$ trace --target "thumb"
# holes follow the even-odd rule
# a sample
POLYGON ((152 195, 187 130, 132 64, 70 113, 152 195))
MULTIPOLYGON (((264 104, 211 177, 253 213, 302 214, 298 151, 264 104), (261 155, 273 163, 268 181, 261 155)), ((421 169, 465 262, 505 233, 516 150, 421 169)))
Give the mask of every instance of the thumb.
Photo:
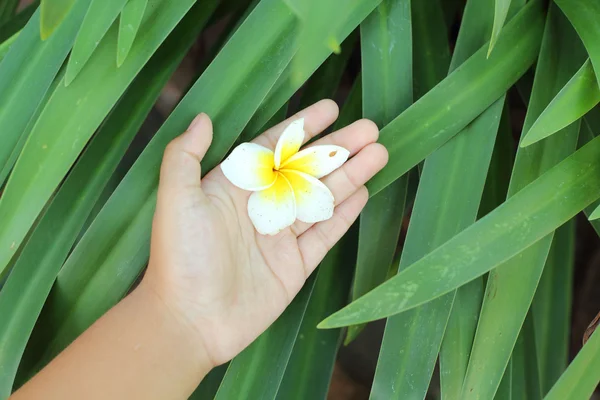
POLYGON ((176 193, 182 189, 196 188, 200 189, 201 173, 201 169, 200 162, 206 153, 212 140, 212 123, 208 115, 201 112, 192 122, 188 129, 181 135, 170 142, 166 148, 164 154, 160 172, 160 176, 159 193, 176 193))

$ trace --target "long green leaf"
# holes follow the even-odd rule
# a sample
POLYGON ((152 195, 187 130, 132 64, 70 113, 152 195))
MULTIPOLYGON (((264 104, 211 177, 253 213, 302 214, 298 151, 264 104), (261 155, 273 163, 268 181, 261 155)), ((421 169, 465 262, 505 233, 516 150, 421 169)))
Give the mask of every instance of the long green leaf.
POLYGON ((553 243, 532 304, 534 326, 541 385, 543 394, 547 393, 567 367, 570 341, 571 308, 572 298, 575 234, 575 221, 570 221, 556 231, 553 243))
POLYGON ((523 327, 516 341, 511 360, 512 364, 511 374, 512 390, 512 397, 516 399, 541 400, 542 396, 540 380, 538 368, 538 359, 536 349, 536 341, 534 331, 533 318, 531 312, 529 312, 524 322, 523 327))
MULTIPOLYGON (((72 17, 67 17, 76 2, 83 3, 79 0, 41 0, 41 21, 39 22, 40 26, 40 36, 42 40, 47 40, 62 23, 64 19, 67 20, 72 17)), ((90 4, 87 1, 85 3, 90 4)))
POLYGON ((282 382, 277 394, 277 400, 287 400, 326 399, 338 348, 340 343, 341 330, 320 330, 316 328, 317 323, 325 316, 347 303, 348 296, 352 279, 352 271, 349 267, 354 264, 357 254, 349 249, 356 249, 356 231, 353 227, 346 235, 327 255, 319 267, 314 288, 312 293, 282 382))
POLYGON ((494 13, 493 28, 491 34, 491 38, 489 43, 488 56, 490 55, 497 41, 506 20, 510 8, 511 0, 495 0, 494 13))
MULTIPOLYGON (((443 399, 455 399, 460 398, 477 325, 484 289, 482 279, 477 279, 457 289, 449 319, 446 328, 439 355, 441 394, 443 399)), ((505 105, 498 130, 498 135, 492 156, 478 214, 479 218, 494 209, 503 202, 506 197, 512 164, 512 150, 514 146, 510 125, 509 106, 505 105)), ((505 396, 498 399, 506 400, 505 396)))
MULTIPOLYGON (((503 263, 490 273, 463 390, 463 399, 487 398, 493 396, 499 384, 530 306, 552 242, 552 230, 547 237, 503 263)), ((585 59, 585 52, 569 22, 554 4, 548 14, 545 32, 524 127, 526 131, 569 79, 585 59)), ((575 150, 580 123, 575 123, 545 141, 526 148, 519 148, 514 166, 508 195, 512 196, 549 169, 561 161, 575 150)), ((521 360, 513 360, 513 373, 525 369, 528 375, 538 375, 528 367, 538 367, 534 362, 525 366, 521 360)), ((533 337, 533 331, 523 333, 527 337, 533 337)), ((520 386, 513 376, 513 388, 520 386)), ((527 349, 528 353, 535 349, 527 349)))
POLYGON ((118 39, 117 58, 117 66, 120 67, 124 62, 127 57, 135 39, 142 21, 144 13, 148 4, 148 0, 128 0, 122 11, 120 18, 118 39))
POLYGON ((285 311, 271 326, 248 347, 231 361, 216 395, 214 400, 250 400, 259 399, 264 400, 275 399, 302 323, 315 282, 315 275, 313 275, 304 286, 285 311))
POLYGON ((508 366, 507 364, 506 372, 494 397, 494 400, 513 400, 512 393, 513 390, 512 385, 512 361, 509 361, 508 366))
POLYGON ((349 125, 359 119, 362 114, 362 81, 361 74, 358 74, 352 87, 341 110, 338 118, 334 125, 333 130, 337 130, 349 125))
MULTIPOLYGON (((87 63, 93 53, 123 9, 127 0, 92 0, 74 44, 69 60, 65 77, 65 85, 69 86, 87 63)), ((114 37, 110 39, 114 40, 114 37)))
POLYGON ((545 109, 526 133, 520 144, 523 147, 528 146, 557 132, 579 119, 600 102, 600 91, 592 65, 589 58, 567 83, 545 109))
POLYGON ((524 188, 491 213, 415 263, 412 267, 405 270, 321 323, 320 328, 332 328, 371 321, 399 313, 430 301, 472 280, 520 253, 555 230, 600 196, 600 181, 594 178, 600 171, 600 139, 595 139, 524 188))
MULTIPOLYGON (((268 95, 247 125, 244 129, 243 137, 253 137, 258 134, 260 130, 291 96, 301 87, 302 83, 310 77, 324 60, 333 52, 325 46, 314 46, 309 42, 301 44, 301 47, 306 46, 309 50, 299 49, 295 57, 299 57, 301 53, 310 52, 313 63, 309 64, 302 63, 302 70, 298 69, 297 64, 290 64, 281 75, 268 95)), ((344 18, 347 21, 355 21, 355 24, 342 24, 339 33, 335 35, 341 43, 356 27, 382 0, 364 0, 357 3, 353 0, 352 7, 347 10, 352 11, 348 16, 344 18)), ((335 19, 341 18, 338 14, 335 19)))
MULTIPOLYGON (((361 56, 362 62, 363 116, 373 121, 380 127, 388 123, 412 103, 412 47, 411 0, 385 0, 361 23, 361 56)), ((360 217, 360 227, 355 276, 352 292, 352 299, 358 298, 384 281, 397 248, 406 197, 408 177, 395 182, 377 196, 371 198, 360 217)), ((351 341, 362 331, 362 326, 353 326, 348 329, 345 344, 351 341)))
MULTIPOLYGON (((401 271, 411 267, 414 262, 474 222, 476 218, 504 102, 503 96, 466 128, 429 156, 425 161, 399 268, 401 271)), ((425 305, 388 319, 375 378, 374 393, 380 398, 424 398, 429 385, 455 295, 451 293, 425 305)), ((470 1, 465 11, 457 48, 462 48, 452 63, 452 70, 485 43, 491 29, 492 17, 489 13, 487 28, 480 20, 492 3, 485 1, 470 1), (470 53, 463 48, 468 47, 470 53)), ((469 295, 482 290, 482 285, 480 281, 467 291, 469 295)), ((437 27, 442 21, 429 19, 430 26, 437 27)))
MULTIPOLYGON (((29 123, 25 127, 24 132, 30 132, 36 121, 50 99, 51 95, 62 80, 65 70, 63 66, 44 95, 37 108, 31 118, 29 123)), ((18 141, 13 147, 13 149, 7 160, 4 168, 0 169, 0 182, 3 182, 6 177, 7 177, 21 152, 21 151, 29 135, 23 134, 18 141)))
POLYGON ((333 98, 337 90, 343 75, 358 38, 358 32, 353 32, 341 45, 341 50, 340 54, 331 54, 327 60, 319 67, 307 82, 305 86, 305 91, 302 95, 299 102, 298 109, 303 109, 325 98, 333 98))
POLYGON ((516 143, 513 137, 511 123, 510 106, 507 104, 502 115, 497 139, 491 161, 478 215, 479 219, 483 217, 503 203, 507 196, 508 189, 514 161, 516 143))
POLYGON ((414 101, 418 100, 431 90, 447 76, 451 58, 447 31, 439 28, 445 16, 440 3, 447 4, 447 1, 414 1, 411 5, 412 10, 413 54, 413 93, 414 101))
POLYGON ((600 14, 600 2, 592 0, 555 0, 555 2, 561 9, 573 25, 578 34, 583 41, 595 70, 598 81, 600 81, 600 20, 598 17, 600 14))
POLYGON ((590 399, 600 380, 600 330, 597 329, 579 352, 576 357, 545 398, 545 400, 571 400, 590 399))
POLYGON ((300 85, 306 79, 305 75, 320 58, 320 50, 329 52, 340 53, 340 45, 345 38, 339 34, 344 20, 349 17, 351 12, 362 0, 350 0, 345 2, 344 7, 340 7, 337 2, 323 2, 319 0, 286 0, 285 2, 297 15, 300 21, 301 27, 299 31, 297 41, 299 46, 298 51, 298 56, 293 59, 291 66, 291 84, 300 85), (337 16, 331 19, 332 14, 337 16))
POLYGON ((20 32, 17 32, 11 37, 0 43, 0 63, 4 57, 18 37, 20 32))
MULTIPOLYGON (((0 276, 49 198, 64 177, 91 136, 137 74, 162 42, 193 4, 194 0, 183 0, 175 2, 164 2, 160 0, 152 0, 150 8, 153 12, 147 14, 141 36, 133 46, 131 54, 121 68, 117 68, 114 61, 117 29, 114 25, 92 56, 88 66, 77 81, 67 87, 59 85, 35 124, 11 175, 0 201, 0 219, 3 223, 0 227, 0 276)), ((216 0, 204 2, 208 14, 215 7, 216 0)), ((62 29, 69 25, 67 20, 49 41, 53 41, 62 29)), ((78 11, 82 1, 78 1, 74 11, 78 11)))
POLYGON ((215 396, 228 368, 229 364, 224 364, 212 369, 209 373, 201 382, 197 388, 187 400, 201 400, 214 399, 215 396))
MULTIPOLYGON (((25 129, 58 72, 72 45, 90 0, 81 0, 72 11, 67 22, 48 40, 44 42, 40 39, 40 11, 36 12, 19 35, 16 41, 0 64, 0 136, 2 143, 0 147, 0 185, 3 184, 12 166, 9 158, 22 136, 28 134, 25 129)), ((0 277, 7 261, 2 254, 5 250, 0 250, 0 277)), ((17 242, 14 247, 19 247, 17 242)), ((4 244, 0 249, 5 249, 4 244)))
POLYGON ((372 179, 367 186, 372 196, 404 174, 428 155, 464 128, 476 117, 502 96, 531 65, 535 59, 539 49, 544 22, 545 11, 541 1, 535 0, 528 3, 505 27, 490 58, 486 58, 486 50, 485 45, 443 81, 383 129, 380 136, 380 142, 386 146, 390 154, 390 160, 385 168, 372 179))
MULTIPOLYGON (((122 297, 148 260, 150 227, 155 204, 158 173, 163 151, 168 142, 183 131, 198 112, 203 111, 213 118, 215 132, 212 146, 203 161, 202 170, 207 173, 219 163, 291 59, 295 51, 294 43, 296 25, 295 18, 288 8, 277 0, 263 0, 233 36, 215 60, 185 97, 139 158, 72 253, 59 275, 56 287, 54 307, 48 310, 49 321, 61 320, 60 325, 44 326, 47 335, 52 338, 45 359, 59 351, 122 297), (265 26, 265 19, 273 22, 265 26), (266 53, 278 55, 266 57, 266 53)), ((362 3, 354 12, 352 18, 345 22, 345 30, 350 33, 375 5, 362 3)))
POLYGON ((0 347, 7 350, 0 353, 0 397, 9 394, 20 359, 35 323, 58 272, 103 189, 156 100, 165 84, 195 40, 205 21, 204 12, 198 15, 196 7, 177 28, 137 78, 92 141, 58 192, 22 251, 7 281, 0 292, 0 314, 4 315, 0 322, 0 347))

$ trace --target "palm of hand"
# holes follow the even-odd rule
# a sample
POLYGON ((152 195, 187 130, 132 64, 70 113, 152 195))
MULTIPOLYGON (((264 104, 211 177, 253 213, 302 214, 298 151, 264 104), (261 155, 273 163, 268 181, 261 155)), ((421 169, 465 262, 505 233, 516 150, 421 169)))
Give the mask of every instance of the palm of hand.
MULTIPOLYGON (((146 280, 150 280, 165 302, 197 331, 215 364, 226 362, 248 345, 280 315, 327 252, 346 231, 362 209, 368 197, 363 184, 384 166, 387 160, 387 151, 375 142, 379 133, 372 122, 361 120, 316 142, 340 145, 349 150, 354 157, 343 167, 322 180, 332 190, 338 207, 330 220, 311 225, 298 222, 274 236, 264 236, 257 233, 248 216, 247 204, 250 193, 236 187, 227 180, 219 168, 215 168, 198 183, 200 174, 198 162, 208 147, 210 136, 201 132, 210 129, 210 123, 198 124, 181 137, 175 140, 166 153, 161 172, 161 182, 153 230, 150 265, 146 280), (185 137, 198 131, 194 138, 185 137)), ((332 101, 322 101, 302 111, 300 115, 305 118, 307 133, 316 136, 337 118, 337 108, 332 101)), ((254 141, 272 150, 282 131, 296 116, 264 133, 254 141)))

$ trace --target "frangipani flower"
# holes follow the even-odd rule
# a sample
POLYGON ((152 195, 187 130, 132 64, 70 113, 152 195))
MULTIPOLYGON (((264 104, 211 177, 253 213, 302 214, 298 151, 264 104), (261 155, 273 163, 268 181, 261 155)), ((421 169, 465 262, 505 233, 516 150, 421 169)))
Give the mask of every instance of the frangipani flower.
POLYGON ((334 208, 334 197, 330 190, 319 180, 341 166, 349 158, 349 151, 339 146, 331 145, 313 146, 299 151, 305 137, 304 119, 298 119, 288 126, 279 139, 274 152, 257 144, 251 143, 244 143, 235 148, 220 166, 228 180, 241 189, 253 192, 248 201, 248 214, 257 231, 262 234, 274 235, 294 223, 296 219, 308 223, 314 223, 326 220, 332 217, 334 208))

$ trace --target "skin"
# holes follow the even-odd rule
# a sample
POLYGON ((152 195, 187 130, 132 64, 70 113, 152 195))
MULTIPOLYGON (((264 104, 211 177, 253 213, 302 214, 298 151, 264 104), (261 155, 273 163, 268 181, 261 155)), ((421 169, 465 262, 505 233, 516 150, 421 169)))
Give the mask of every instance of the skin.
MULTIPOLYGON (((322 138, 313 144, 335 144, 348 149, 353 157, 339 169, 321 179, 331 190, 336 200, 336 209, 331 219, 313 225, 298 222, 274 236, 263 236, 256 232, 247 214, 247 202, 251 193, 237 188, 226 179, 218 167, 201 179, 200 163, 212 140, 212 123, 207 115, 199 114, 186 132, 167 145, 162 163, 157 204, 153 225, 149 266, 141 285, 96 322, 51 363, 13 395, 10 399, 186 399, 211 369, 233 358, 262 333, 284 310, 325 255, 350 227, 368 200, 368 193, 363 184, 387 164, 387 149, 376 143, 379 131, 373 122, 364 119, 322 138)), ((305 117, 306 141, 324 130, 336 120, 339 110, 332 100, 323 100, 262 134, 254 142, 272 149, 286 126, 298 117, 305 117)))

